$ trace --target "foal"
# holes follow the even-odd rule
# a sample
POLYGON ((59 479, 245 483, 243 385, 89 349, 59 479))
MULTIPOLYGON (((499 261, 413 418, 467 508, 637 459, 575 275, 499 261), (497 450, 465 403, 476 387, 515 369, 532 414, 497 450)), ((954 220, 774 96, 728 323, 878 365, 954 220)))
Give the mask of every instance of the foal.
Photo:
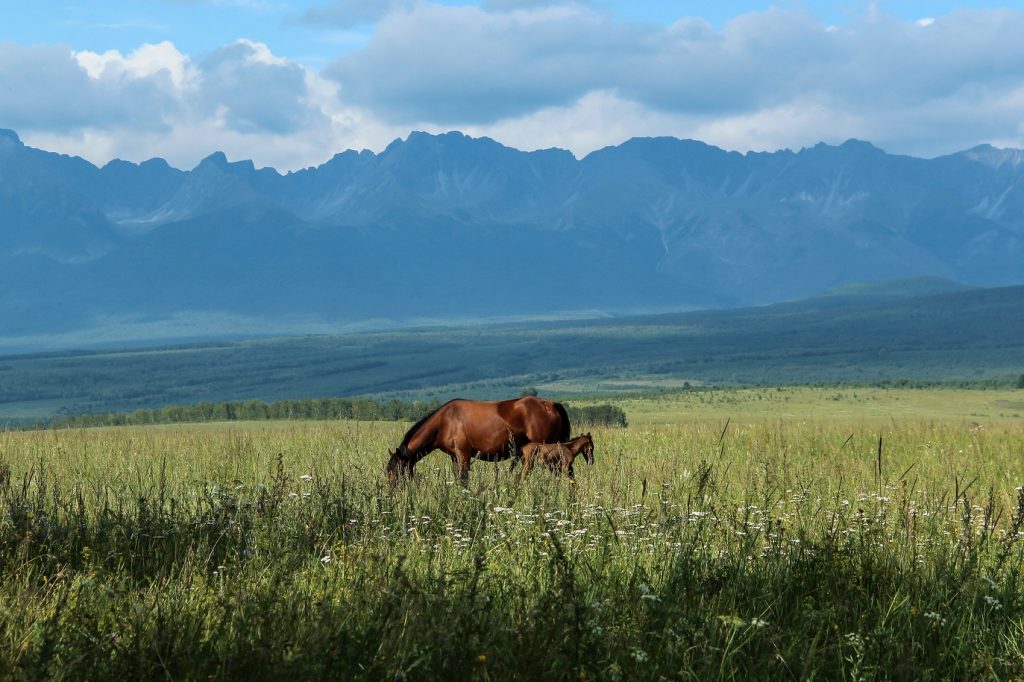
POLYGON ((594 444, 589 432, 563 443, 528 443, 521 448, 521 456, 524 462, 523 474, 528 474, 533 467, 538 462, 547 466, 549 470, 562 473, 574 480, 573 462, 578 455, 582 454, 589 465, 594 465, 594 444))

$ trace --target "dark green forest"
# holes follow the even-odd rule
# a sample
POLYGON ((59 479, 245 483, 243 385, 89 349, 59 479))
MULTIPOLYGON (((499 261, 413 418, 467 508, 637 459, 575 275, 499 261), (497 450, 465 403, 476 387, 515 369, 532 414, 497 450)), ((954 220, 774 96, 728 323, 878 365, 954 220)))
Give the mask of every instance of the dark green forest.
POLYGON ((496 398, 514 396, 533 386, 547 395, 566 396, 710 384, 723 386, 828 383, 954 383, 960 385, 1014 385, 1024 371, 1024 287, 972 290, 924 297, 836 296, 756 308, 566 322, 512 324, 277 339, 131 350, 99 350, 0 357, 0 423, 13 424, 95 412, 129 412, 175 405, 366 396, 385 401, 443 401, 453 397, 496 398))
MULTIPOLYGON (((79 428, 83 427, 268 420, 325 420, 348 419, 372 421, 415 421, 439 407, 440 401, 423 402, 419 401, 408 402, 392 399, 385 402, 366 398, 320 398, 316 399, 284 400, 268 403, 256 400, 241 402, 200 403, 152 409, 140 409, 129 413, 108 412, 77 415, 53 419, 50 424, 53 428, 79 428)), ((581 406, 565 405, 571 424, 578 426, 601 426, 626 427, 628 423, 624 411, 619 407, 607 404, 581 406)))

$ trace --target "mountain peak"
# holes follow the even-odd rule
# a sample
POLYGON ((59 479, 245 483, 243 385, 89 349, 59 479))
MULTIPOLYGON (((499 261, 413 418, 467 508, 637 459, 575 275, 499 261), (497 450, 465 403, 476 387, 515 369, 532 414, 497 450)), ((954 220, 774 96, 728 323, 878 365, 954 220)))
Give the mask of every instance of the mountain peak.
POLYGON ((229 162, 228 161, 225 153, 221 151, 217 151, 204 158, 196 168, 209 167, 226 168, 229 162))
POLYGON ((853 150, 868 151, 874 153, 884 153, 883 150, 869 142, 853 138, 849 138, 840 145, 839 148, 849 150, 853 150))
POLYGON ((0 128, 0 138, 8 139, 18 145, 23 145, 19 137, 15 131, 7 129, 0 128))
POLYGON ((1024 164, 1024 150, 1009 148, 998 148, 988 144, 982 144, 961 153, 964 157, 974 161, 996 167, 1007 165, 1015 167, 1024 164))
POLYGON ((405 140, 397 138, 386 147, 384 153, 401 148, 413 149, 434 148, 450 148, 454 147, 463 148, 471 146, 476 147, 487 147, 505 149, 511 149, 487 136, 473 137, 458 131, 450 131, 443 133, 435 134, 422 131, 411 131, 405 140))
MULTIPOLYGON (((245 159, 233 162, 229 162, 224 152, 219 151, 210 155, 201 161, 195 170, 208 171, 214 169, 224 172, 228 172, 237 175, 251 175, 257 172, 253 161, 249 159, 245 159)), ((267 172, 276 175, 278 174, 275 169, 270 168, 259 171, 262 173, 267 172)))
POLYGON ((160 157, 154 157, 139 164, 140 168, 168 169, 172 169, 167 161, 160 157))
POLYGON ((805 148, 804 151, 822 152, 837 151, 841 151, 847 153, 866 153, 874 155, 884 155, 885 151, 868 142, 854 138, 849 138, 840 144, 835 145, 824 142, 820 142, 809 148, 805 148))
POLYGON ((411 131, 405 142, 414 142, 442 140, 452 140, 473 139, 459 131, 449 131, 445 133, 433 134, 423 131, 411 131))
POLYGON ((101 170, 120 169, 127 169, 136 168, 139 166, 132 162, 117 158, 109 160, 103 167, 102 165, 101 170))
POLYGON ((655 150, 665 153, 729 153, 716 146, 701 141, 688 138, 678 138, 667 136, 654 136, 652 137, 632 137, 619 145, 604 149, 617 149, 625 151, 641 150, 646 151, 655 150))

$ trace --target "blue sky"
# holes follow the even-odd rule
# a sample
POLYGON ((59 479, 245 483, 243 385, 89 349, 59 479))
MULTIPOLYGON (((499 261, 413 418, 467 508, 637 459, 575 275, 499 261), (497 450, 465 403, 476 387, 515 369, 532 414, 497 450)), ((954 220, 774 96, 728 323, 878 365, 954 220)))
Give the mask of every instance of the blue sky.
POLYGON ((559 146, 580 154, 639 135, 692 137, 738 151, 792 148, 859 137, 896 153, 933 156, 984 143, 1024 147, 1024 3, 877 1, 692 2, 591 0, 316 0, 117 0, 100 3, 40 0, 6 6, 0 32, 0 126, 15 129, 27 143, 104 162, 115 157, 138 161, 158 155, 186 168, 215 150, 286 169, 318 164, 345 148, 378 148, 416 128, 437 132, 456 128, 525 149, 559 146))
MULTIPOLYGON (((0 38, 24 44, 68 44, 76 49, 103 52, 112 49, 128 52, 142 44, 171 40, 182 51, 196 56, 243 37, 270 45, 275 54, 313 66, 326 64, 349 50, 364 46, 372 34, 372 21, 342 27, 309 20, 308 13, 336 5, 386 5, 388 0, 342 3, 283 0, 108 0, 101 3, 67 0, 41 0, 5 6, 0 38)), ((686 16, 701 17, 719 28, 738 15, 775 8, 805 8, 827 24, 839 24, 864 11, 873 3, 846 0, 818 0, 814 2, 755 2, 735 0, 698 1, 638 0, 607 0, 589 5, 624 21, 649 22, 668 25, 686 16)), ((958 8, 999 7, 997 3, 905 0, 874 3, 888 13, 908 19, 942 15, 958 8)), ((443 0, 437 4, 452 6, 482 5, 478 2, 443 0)), ((1016 3, 1003 3, 1006 8, 1016 3)))

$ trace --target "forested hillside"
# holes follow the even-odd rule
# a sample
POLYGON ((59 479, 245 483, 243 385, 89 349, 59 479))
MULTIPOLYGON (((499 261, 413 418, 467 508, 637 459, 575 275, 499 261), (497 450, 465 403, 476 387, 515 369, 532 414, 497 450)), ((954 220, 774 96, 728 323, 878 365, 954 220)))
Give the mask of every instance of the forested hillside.
POLYGON ((605 391, 644 390, 707 383, 734 385, 822 382, 940 382, 1016 384, 1024 368, 1024 287, 957 291, 927 296, 903 296, 892 290, 849 295, 840 293, 803 302, 746 309, 573 322, 435 328, 408 332, 367 333, 109 352, 8 356, 0 358, 0 415, 8 420, 45 418, 52 415, 131 410, 189 403, 355 396, 428 400, 455 397, 507 397, 531 388, 563 395, 605 391))

